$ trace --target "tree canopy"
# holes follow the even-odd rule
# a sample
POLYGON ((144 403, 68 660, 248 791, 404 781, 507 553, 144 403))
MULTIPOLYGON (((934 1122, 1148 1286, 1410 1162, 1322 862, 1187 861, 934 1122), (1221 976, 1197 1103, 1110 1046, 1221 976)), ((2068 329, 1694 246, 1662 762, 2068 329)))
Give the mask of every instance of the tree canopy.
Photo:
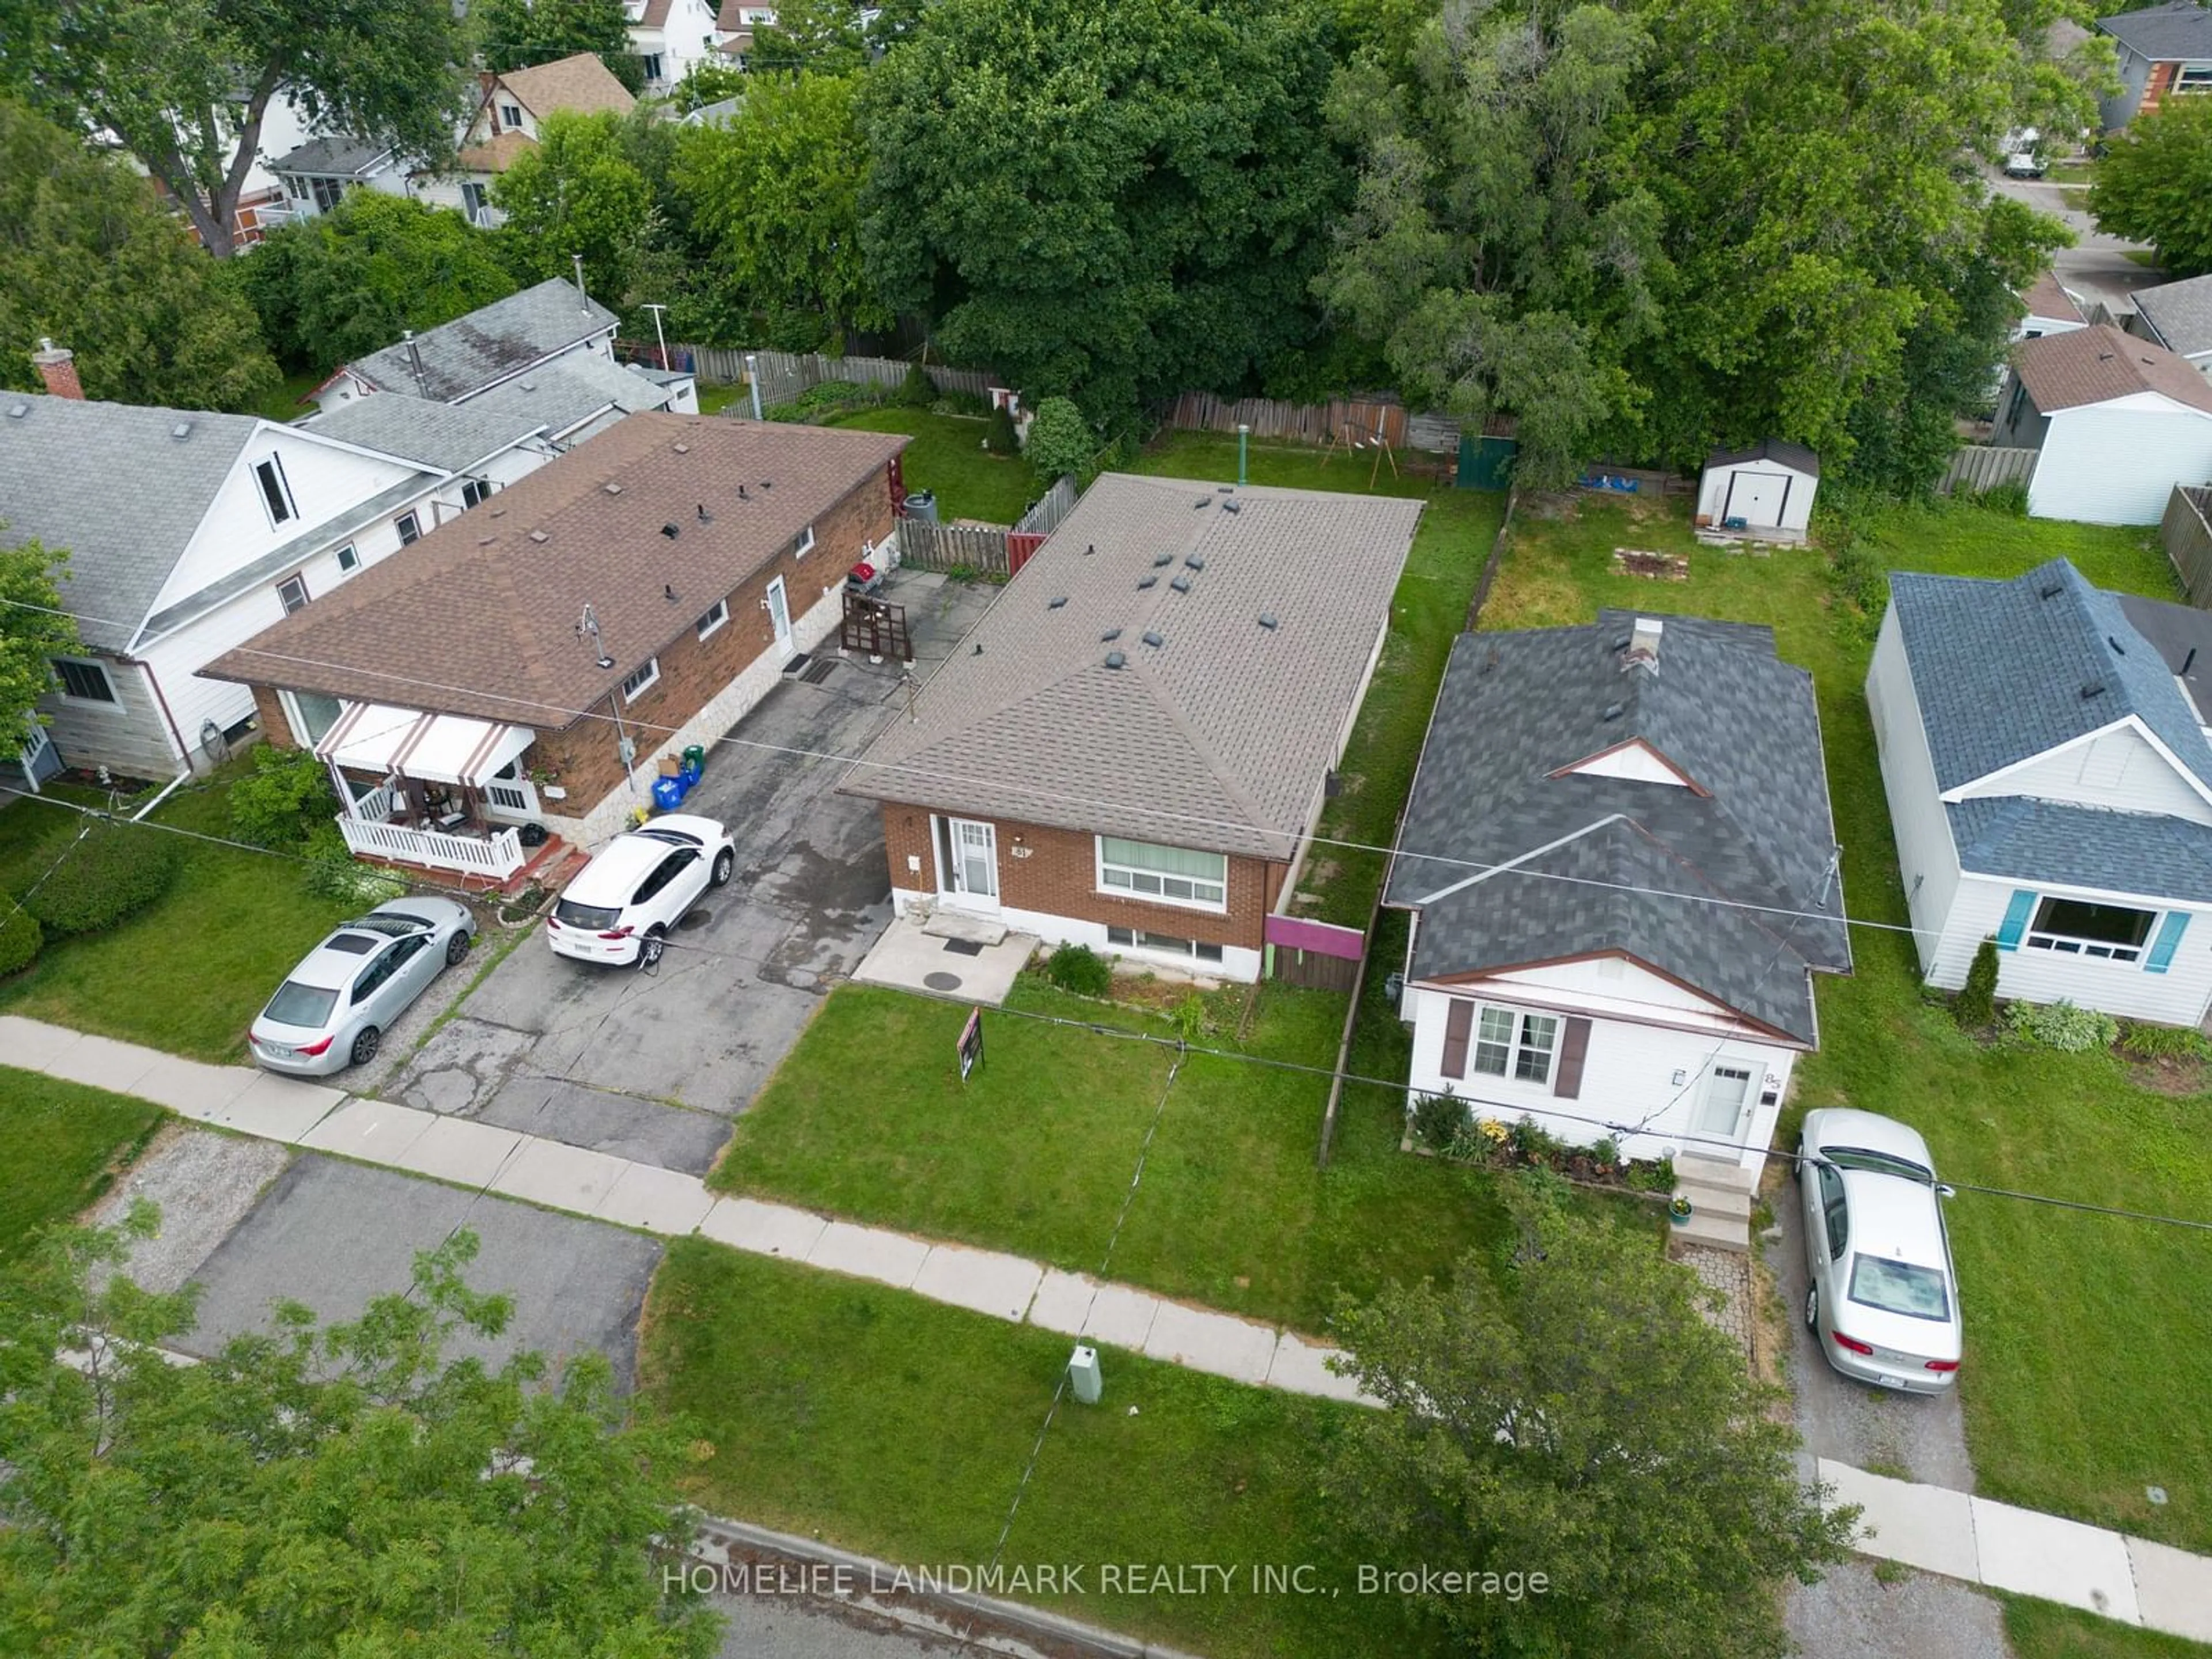
POLYGON ((611 307, 627 304, 638 257, 653 236, 654 208, 649 181, 630 156, 624 118, 611 112, 558 112, 541 122, 536 143, 524 149, 494 182, 490 198, 508 217, 500 234, 512 264, 530 282, 571 273, 573 255, 583 255, 586 286, 611 307))
POLYGON ((778 0, 775 24, 758 27, 746 59, 749 73, 847 75, 865 66, 868 59, 859 6, 853 0, 778 0))
POLYGON ((1692 1303, 1693 1280, 1654 1249, 1649 1233, 1572 1209, 1544 1184, 1509 1191, 1513 1245, 1498 1261, 1471 1255, 1449 1288, 1395 1285, 1367 1306, 1346 1306, 1339 1322, 1356 1376, 1384 1407, 1346 1425, 1322 1484, 1333 1511, 1380 1563, 1434 1563, 1545 1577, 1546 1589, 1516 1601, 1502 1594, 1419 1589, 1408 1600, 1467 1651, 1774 1659, 1789 1650, 1772 1586, 1789 1577, 1808 1582, 1846 1553, 1855 1511, 1826 1514, 1796 1475, 1795 1431, 1770 1413, 1778 1391, 1750 1382, 1741 1350, 1707 1325, 1692 1303))
POLYGON ((76 648, 78 633, 73 618, 64 613, 57 577, 66 569, 67 552, 48 550, 34 539, 10 544, 7 524, 0 520, 0 755, 13 756, 31 739, 37 702, 54 687, 53 656, 76 648))
POLYGON ((2090 190, 2089 209, 2101 231, 2150 244, 2169 277, 2177 280, 2212 272, 2212 103, 2200 97, 2175 97, 2164 101, 2155 112, 2139 115, 2109 142, 2090 190))
POLYGON ((261 141, 263 120, 273 100, 287 99, 310 127, 390 143, 412 157, 434 158, 451 149, 453 121, 466 90, 451 0, 0 0, 0 84, 18 89, 70 127, 109 130, 182 204, 207 249, 222 258, 234 252, 234 210, 261 141))
POLYGON ((374 1297, 358 1322, 319 1329, 307 1309, 283 1304, 273 1332, 234 1339, 204 1364, 168 1364, 157 1347, 190 1327, 192 1296, 147 1294, 120 1275, 94 1289, 94 1269, 113 1267, 156 1223, 143 1201, 123 1230, 50 1231, 0 1294, 0 1648, 9 1654, 172 1653, 199 1659, 376 1659, 514 1654, 541 1659, 703 1659, 715 1646, 714 1620, 684 1591, 665 1587, 654 1551, 683 1547, 689 1528, 673 1486, 690 1449, 668 1425, 633 1417, 597 1354, 573 1362, 551 1389, 538 1358, 521 1355, 497 1369, 443 1356, 457 1334, 496 1335, 512 1314, 507 1298, 473 1292, 462 1277, 477 1243, 466 1231, 416 1258, 411 1293, 374 1297))
POLYGON ((257 331, 254 315, 143 179, 118 158, 90 152, 80 139, 15 102, 0 98, 0 384, 35 391, 44 387, 29 359, 42 335, 71 349, 83 391, 90 398, 187 408, 228 410, 250 406, 277 385, 279 375, 257 331))
POLYGON ((622 0, 481 0, 472 13, 478 49, 487 67, 499 72, 537 65, 586 52, 593 52, 633 94, 644 88, 644 65, 631 43, 622 0))

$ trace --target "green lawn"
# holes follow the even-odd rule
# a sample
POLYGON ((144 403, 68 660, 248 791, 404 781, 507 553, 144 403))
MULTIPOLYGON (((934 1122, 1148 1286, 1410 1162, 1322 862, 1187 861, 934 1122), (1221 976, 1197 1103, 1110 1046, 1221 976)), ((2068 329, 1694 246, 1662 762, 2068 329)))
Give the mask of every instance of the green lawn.
POLYGON ((312 406, 304 404, 301 400, 322 383, 331 371, 304 370, 287 374, 278 386, 246 413, 258 414, 271 421, 287 423, 313 412, 312 406))
POLYGON ((984 418, 945 415, 902 405, 887 405, 839 416, 829 424, 879 432, 906 434, 915 439, 903 453, 902 478, 907 489, 934 491, 942 520, 966 519, 1005 526, 1016 522, 1042 491, 1024 460, 994 456, 980 447, 988 425, 984 418))
MULTIPOLYGON (((2212 1549, 2212 1417, 2184 1404, 2212 1397, 2212 1314, 2203 1234, 1966 1194, 1948 1212, 1967 1320, 1967 1359, 1960 1386, 1981 1492, 2202 1551, 2212 1549), (2166 1506, 2150 1505, 2143 1490, 2154 1483, 2172 1494, 2166 1506)), ((2212 1148, 2203 1133, 2212 1098, 2178 1099, 2136 1087, 2112 1057, 1977 1046, 1923 996, 1908 938, 1867 927, 1855 934, 1856 976, 1817 981, 1823 1048, 1801 1066, 1784 1140, 1802 1109, 1847 1102, 1900 1116, 1925 1133, 1945 1173, 1956 1180, 2187 1217, 2212 1219, 2212 1148)), ((1644 505, 1588 501, 1572 520, 1521 520, 1485 625, 1528 626, 1587 620, 1600 604, 1773 623, 1782 655, 1814 672, 1850 913, 1894 927, 1906 915, 1863 689, 1871 634, 1862 618, 1835 610, 1820 555, 1800 551, 1758 559, 1694 548, 1680 512, 1656 519, 1644 505), (1608 565, 1613 545, 1692 552, 1691 580, 1680 585, 1615 575, 1608 565)), ((1963 505, 1893 509, 1861 526, 1861 542, 1887 566, 1967 575, 2011 575, 2063 553, 2100 586, 2179 598, 2154 532, 2031 521, 1963 505)))
MULTIPOLYGON (((696 1238, 672 1243, 645 1311, 641 1373, 649 1395, 686 1417, 714 1449, 695 1478, 693 1497, 708 1510, 827 1539, 907 1566, 989 1564, 1070 1349, 1067 1339, 928 1302, 905 1292, 736 1253, 696 1238)), ((1083 1595, 1012 1592, 1012 1598, 1192 1651, 1220 1656, 1428 1652, 1393 1600, 1361 1596, 1310 1474, 1314 1458, 1351 1407, 1259 1390, 1109 1348, 1102 1355, 1106 1397, 1098 1407, 1061 1403, 1000 1560, 1005 1568, 1046 1564, 1084 1568, 1083 1595), (1099 1564, 1314 1563, 1320 1595, 1131 1595, 1101 1589, 1099 1564)))
POLYGON ((2014 1659, 2203 1659, 2206 1648, 2187 1639, 2149 1631, 2050 1602, 2006 1595, 2004 1625, 2014 1659))
MULTIPOLYGON (((188 841, 172 890, 154 907, 108 932, 72 939, 51 939, 30 969, 0 982, 0 1009, 216 1063, 242 1056, 246 1026, 284 975, 347 910, 303 891, 301 864, 270 854, 188 841)), ((60 854, 83 821, 77 815, 33 799, 0 809, 0 890, 20 892, 60 854)), ((180 789, 155 814, 153 821, 216 836, 229 834, 225 770, 214 781, 180 789)))
POLYGON ((701 412, 705 415, 716 415, 730 406, 746 403, 750 395, 747 388, 740 384, 711 385, 702 383, 697 386, 697 396, 701 412))
POLYGON ((143 1101, 0 1066, 0 1142, 7 1150, 0 1163, 0 1262, 16 1254, 36 1229, 70 1218, 106 1190, 112 1171, 132 1161, 161 1121, 161 1109, 143 1101))

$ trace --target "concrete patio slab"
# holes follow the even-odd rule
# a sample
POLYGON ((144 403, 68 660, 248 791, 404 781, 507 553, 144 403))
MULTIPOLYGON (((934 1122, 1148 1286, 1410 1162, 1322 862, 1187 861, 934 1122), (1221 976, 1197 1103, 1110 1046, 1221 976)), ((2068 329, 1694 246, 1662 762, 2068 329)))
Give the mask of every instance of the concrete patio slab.
POLYGON ((724 1198, 717 1200, 699 1224, 699 1232, 711 1239, 745 1252, 805 1261, 828 1225, 823 1218, 802 1210, 748 1198, 724 1198))
POLYGON ((182 1116, 201 1121, 213 1121, 238 1100, 261 1074, 254 1068, 210 1065, 166 1055, 138 1083, 134 1092, 182 1116))
POLYGON ((377 1164, 392 1164, 436 1121, 434 1115, 387 1102, 356 1100, 329 1115, 299 1137, 297 1145, 377 1164))
POLYGON ((1039 1264, 1015 1256, 941 1243, 931 1247, 910 1287, 921 1296, 1016 1322, 1021 1322, 1036 1293, 1044 1272, 1039 1264))
POLYGON ((1856 1547, 1864 1553, 1948 1577, 1977 1583, 1981 1576, 1970 1496, 1966 1493, 1877 1475, 1825 1458, 1817 1464, 1818 1479, 1833 1487, 1836 1504, 1861 1505, 1863 1510, 1856 1547))
POLYGON ((2124 1540, 2131 1567, 2142 1623, 2148 1627, 2202 1643, 2212 1644, 2212 1559, 2149 1540, 2130 1537, 2124 1540))
POLYGON ((54 1055, 41 1069, 55 1077, 118 1093, 129 1093, 164 1056, 155 1050, 96 1036, 84 1035, 54 1055))
POLYGON ((1027 1323, 1071 1336, 1082 1334, 1084 1323, 1093 1300, 1096 1284, 1087 1277, 1047 1267, 1043 1272, 1027 1312, 1027 1323))
POLYGON ((0 1015, 0 1055, 7 1065, 33 1071, 51 1072, 52 1062, 81 1040, 82 1034, 73 1030, 14 1015, 0 1015))
POLYGON ((832 1220, 827 1224, 807 1258, 809 1265, 877 1280, 902 1289, 911 1288, 931 1247, 925 1242, 898 1234, 832 1220))
POLYGON ((1002 1005, 1019 972, 1038 945, 1036 936, 1011 933, 994 944, 979 945, 973 939, 950 939, 924 933, 927 919, 910 913, 895 921, 851 974, 855 981, 927 993, 990 1006, 1002 1005))
POLYGON ((1286 1332, 1280 1335, 1265 1381, 1268 1386, 1285 1390, 1356 1403, 1377 1403, 1364 1393, 1354 1377, 1338 1375, 1328 1370, 1325 1362, 1338 1350, 1310 1344, 1286 1332))
MULTIPOLYGON (((260 1072, 231 1103, 207 1121, 245 1133, 298 1145, 349 1098, 344 1090, 260 1072)), ((383 1151, 367 1147, 356 1155, 373 1158, 382 1158, 383 1151)))
POLYGON ((2066 1519, 1976 1498, 1971 1500, 1982 1582, 1993 1587, 2060 1602, 2130 1623, 2140 1623, 2141 1614, 2126 1542, 2119 1534, 2066 1519))
POLYGON ((459 1119, 438 1117, 392 1163, 393 1166, 462 1186, 479 1188, 488 1184, 524 1139, 516 1133, 459 1119))
POLYGON ((1160 1303, 1144 1346, 1146 1355, 1255 1385, 1265 1383, 1278 1343, 1275 1331, 1227 1315, 1194 1309, 1170 1302, 1160 1303))
POLYGON ((1158 1297, 1125 1286, 1092 1282, 1095 1294, 1080 1334, 1099 1341, 1141 1352, 1145 1351, 1163 1303, 1158 1297))
POLYGON ((668 1236, 686 1236, 697 1228, 716 1202, 696 1176, 633 1162, 629 1164, 592 1213, 597 1218, 668 1236))
POLYGON ((629 1165, 629 1161, 552 1141, 527 1139, 520 1152, 500 1172, 492 1189, 503 1194, 591 1216, 629 1165))

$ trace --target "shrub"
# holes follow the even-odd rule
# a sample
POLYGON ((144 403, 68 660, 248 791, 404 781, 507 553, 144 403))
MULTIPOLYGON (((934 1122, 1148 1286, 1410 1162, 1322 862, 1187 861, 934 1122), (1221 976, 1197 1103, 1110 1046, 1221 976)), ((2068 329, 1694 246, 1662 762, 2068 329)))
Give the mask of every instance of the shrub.
POLYGON ((901 389, 899 401, 908 407, 929 408, 937 399, 937 392, 933 382, 922 365, 917 362, 909 368, 901 389))
POLYGON ((88 933, 109 927, 157 902, 173 884, 180 860, 180 845, 175 838, 149 827, 109 822, 94 824, 23 901, 48 933, 64 935, 88 933))
POLYGON ((1075 403, 1065 398, 1048 398, 1039 404, 1029 432, 1025 453, 1041 489, 1048 489, 1063 475, 1073 476, 1080 484, 1098 446, 1096 438, 1075 403))
POLYGON ((933 412, 947 416, 981 417, 988 414, 988 401, 981 395, 957 390, 948 392, 939 397, 929 405, 933 412))
POLYGON ((2014 479, 1995 484, 1979 493, 1976 499, 1978 505, 1984 508, 2023 519, 2027 515, 2028 489, 2025 482, 2014 479))
POLYGON ((1514 1152, 1522 1158, 1531 1163, 1545 1164, 1558 1155, 1561 1149, 1560 1141, 1537 1124, 1532 1117, 1523 1116, 1510 1127, 1509 1133, 1514 1152))
POLYGON ((1086 946, 1077 945, 1061 945, 1047 960, 1043 967, 1047 978, 1060 989, 1079 995, 1103 997, 1111 990, 1112 969, 1107 960, 1086 946))
POLYGON ((325 822, 307 836, 305 849, 307 865, 302 884, 311 895, 338 901, 362 909, 404 895, 406 884, 390 873, 356 860, 335 823, 325 822))
POLYGON ((35 957, 43 943, 43 929, 38 918, 27 908, 21 908, 12 896, 0 890, 0 978, 26 968, 35 957))
POLYGON ((1985 937, 1977 947, 1963 987, 1953 1002, 1953 1012, 1960 1026, 1972 1031, 1989 1027, 1995 1017, 1995 999, 1999 976, 1999 958, 1995 938, 1985 937))
POLYGON ((1195 1044, 1206 1035, 1209 1024, 1205 1000, 1198 992, 1193 991, 1185 994, 1176 1006, 1173 1016, 1181 1040, 1187 1044, 1195 1044))
POLYGON ((2045 1006, 2017 1000, 2007 1006, 2005 1018, 2008 1029, 2021 1038, 2063 1052, 2084 1052, 2112 1045, 2118 1035, 2118 1023, 2113 1017, 2102 1012, 2085 1009, 2063 1000, 2045 1006))
POLYGON ((1588 1150, 1589 1155, 1597 1165, 1606 1168, 1618 1167, 1622 1162, 1620 1142, 1616 1136, 1607 1135, 1591 1144, 1588 1150))
POLYGON ((1667 1157, 1655 1161, 1636 1160, 1628 1164, 1624 1173, 1624 1183, 1632 1190, 1652 1192, 1670 1192, 1676 1184, 1672 1158, 1667 1157))
POLYGON ((2131 1021, 2123 1024, 2118 1047, 2131 1057, 2145 1060, 2170 1059, 2204 1060, 2212 1057, 2212 1045, 2200 1031, 2192 1027, 2160 1025, 2131 1021))
POLYGON ((253 770, 233 783, 228 805, 234 830, 241 838, 267 848, 295 848, 306 843, 318 829, 330 828, 340 808, 327 769, 308 749, 277 747, 265 743, 255 749, 253 770))
POLYGON ((994 454, 1011 457, 1019 450, 1018 436, 1011 412, 1002 404, 991 410, 983 447, 994 454))
POLYGON ((1452 1095, 1424 1095, 1416 1104, 1413 1115, 1413 1129, 1417 1139, 1433 1150, 1445 1154, 1457 1152, 1455 1144, 1470 1128, 1468 1104, 1452 1095))

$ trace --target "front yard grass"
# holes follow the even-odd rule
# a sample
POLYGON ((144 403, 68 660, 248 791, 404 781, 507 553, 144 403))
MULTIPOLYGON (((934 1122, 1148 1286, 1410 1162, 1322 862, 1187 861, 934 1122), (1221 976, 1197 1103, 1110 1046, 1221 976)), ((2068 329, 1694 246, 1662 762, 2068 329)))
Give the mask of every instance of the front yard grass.
POLYGON ((7 1154, 0 1162, 0 1262, 17 1255, 38 1229, 69 1219, 106 1189, 112 1172, 132 1162, 161 1123, 164 1113, 149 1103, 14 1068, 0 1066, 0 1142, 7 1154))
MULTIPOLYGON (((264 853, 185 839, 180 867, 170 891, 152 907, 106 932, 71 939, 51 939, 30 968, 0 982, 0 1009, 211 1062, 232 1062, 243 1056, 245 1028, 289 969, 349 909, 304 891, 300 862, 264 853)), ((58 857, 85 821, 77 812, 27 798, 0 811, 0 890, 18 895, 58 857)), ((181 790, 156 810, 150 821, 218 837, 230 835, 227 787, 240 762, 181 790)))
MULTIPOLYGON (((659 1406, 684 1414, 714 1449, 693 1479, 691 1496, 707 1510, 833 1541, 904 1565, 988 1565, 1071 1348, 1067 1339, 795 1265, 743 1255, 695 1237, 672 1243, 647 1304, 640 1364, 644 1389, 659 1406)), ((1083 1595, 1010 1590, 1011 1598, 1190 1650, 1223 1656, 1431 1651, 1391 1598, 1360 1597, 1310 1474, 1316 1456, 1352 1407, 1254 1389, 1109 1348, 1103 1354, 1105 1401, 1095 1408, 1063 1399, 999 1562, 1007 1570, 1042 1564, 1081 1567, 1083 1595), (1128 1595, 1101 1589, 1101 1564, 1314 1563, 1321 1595, 1128 1595)))
POLYGON ((928 410, 900 405, 885 405, 842 415, 828 422, 832 425, 910 435, 914 440, 903 453, 902 474, 907 489, 934 492, 941 520, 965 519, 1011 526, 1042 493, 1025 460, 997 457, 981 448, 988 424, 982 417, 942 415, 928 410))
MULTIPOLYGON (((1943 1006, 1923 994, 1908 935, 1903 892, 1863 689, 1872 628, 1833 597, 1819 553, 1783 552, 1759 559, 1695 548, 1683 508, 1585 500, 1572 516, 1521 520, 1483 625, 1529 627, 1589 620, 1601 605, 1772 623, 1782 656, 1814 672, 1850 915, 1875 925, 1855 931, 1855 976, 1817 980, 1822 1048, 1802 1065, 1778 1144, 1788 1146, 1804 1109, 1845 1103, 1898 1116, 1922 1129, 1946 1176, 1954 1181, 2198 1219, 2212 1219, 2212 1147, 2204 1134, 2208 1098, 2179 1099, 2138 1086, 2112 1055, 1980 1045, 1959 1033, 1943 1006), (1690 553, 1690 580, 1663 583, 1615 574, 1609 558, 1614 544, 1690 553)), ((2189 1403, 2212 1397, 2212 1304, 2203 1293, 2211 1261, 2203 1233, 1966 1193, 1948 1206, 1966 1322, 1966 1359, 1960 1386, 1979 1492, 2200 1551, 2212 1550, 2212 1419, 2189 1403), (2152 1484, 2171 1495, 2163 1507, 2148 1502, 2152 1484)), ((2100 586, 2179 598, 2154 532, 2029 520, 1961 504, 1888 509, 1858 524, 1859 544, 1886 566, 1972 576, 2012 576, 2063 553, 2100 586)))

